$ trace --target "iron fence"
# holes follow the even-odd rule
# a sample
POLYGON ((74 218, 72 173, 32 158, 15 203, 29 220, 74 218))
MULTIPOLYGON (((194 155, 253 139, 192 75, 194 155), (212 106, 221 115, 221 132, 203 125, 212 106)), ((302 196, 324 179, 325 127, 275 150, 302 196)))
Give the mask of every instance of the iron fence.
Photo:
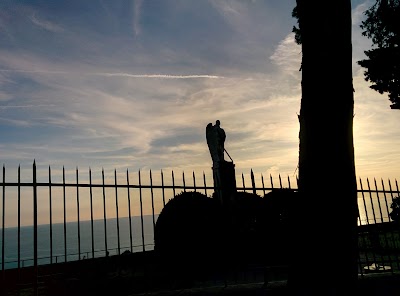
MULTIPOLYGON (((1 209, 1 258, 2 280, 5 281, 5 270, 15 268, 18 272, 25 267, 32 266, 37 277, 39 265, 73 261, 112 255, 121 255, 124 251, 135 252, 145 252, 153 249, 154 233, 157 217, 169 199, 182 191, 199 191, 209 196, 215 190, 212 179, 203 172, 201 178, 197 178, 194 171, 188 179, 183 171, 179 179, 172 170, 168 178, 162 170, 155 175, 151 170, 145 175, 141 170, 134 174, 126 170, 123 174, 114 169, 112 177, 106 175, 103 168, 100 176, 94 178, 90 167, 85 178, 82 182, 82 175, 77 168, 71 173, 62 168, 61 174, 52 172, 50 167, 46 170, 38 170, 34 161, 31 175, 27 177, 22 175, 19 166, 15 176, 11 176, 11 181, 7 180, 6 169, 3 164, 1 185, 2 190, 1 209), (33 255, 25 250, 29 244, 33 249, 33 255), (74 180, 67 183, 67 175, 74 180), (7 242, 8 237, 12 238, 13 244, 7 242)), ((360 273, 372 271, 363 267, 378 264, 384 269, 390 267, 390 271, 399 270, 398 250, 400 250, 399 229, 391 224, 390 206, 396 196, 400 195, 397 181, 378 182, 366 180, 366 187, 360 178, 358 184, 360 267, 360 273)), ((285 188, 297 191, 297 179, 293 183, 289 176, 283 178, 279 174, 277 180, 269 174, 268 180, 261 174, 257 177, 251 169, 249 175, 242 174, 236 177, 241 180, 241 185, 237 185, 237 190, 249 192, 263 196, 275 188, 285 188)))

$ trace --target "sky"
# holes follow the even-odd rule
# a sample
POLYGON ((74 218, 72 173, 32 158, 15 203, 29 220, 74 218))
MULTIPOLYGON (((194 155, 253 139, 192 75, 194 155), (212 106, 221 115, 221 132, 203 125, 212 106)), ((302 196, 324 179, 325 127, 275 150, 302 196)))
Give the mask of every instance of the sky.
MULTIPOLYGON (((73 172, 77 166, 80 170, 107 171, 165 171, 211 173, 212 164, 205 137, 205 126, 218 119, 226 133, 225 147, 235 164, 236 174, 247 173, 252 169, 257 174, 294 177, 297 173, 299 124, 297 117, 300 111, 301 47, 295 43, 292 28, 297 22, 291 15, 296 0, 170 0, 156 1, 134 0, 70 0, 66 1, 24 0, 1 0, 0 7, 0 161, 7 168, 7 180, 16 181, 15 171, 18 165, 29 170, 35 160, 39 169, 46 172, 49 164, 55 172, 64 168, 73 172)), ((356 61, 365 58, 364 51, 370 48, 371 42, 361 35, 360 23, 363 19, 363 12, 373 1, 352 1, 353 37, 353 75, 355 108, 354 135, 356 174, 358 178, 397 178, 400 159, 400 111, 390 109, 389 98, 370 89, 356 61)), ((322 97, 317 112, 324 112, 324 102, 322 97)), ((321 173, 331 169, 321 161, 321 173)))

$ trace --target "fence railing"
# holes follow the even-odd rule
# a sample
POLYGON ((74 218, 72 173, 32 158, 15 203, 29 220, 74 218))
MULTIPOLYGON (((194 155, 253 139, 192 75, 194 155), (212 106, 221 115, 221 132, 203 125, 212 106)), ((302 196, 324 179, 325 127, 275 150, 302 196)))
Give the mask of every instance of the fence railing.
MULTIPOLYGON (((139 170, 135 175, 126 170, 123 174, 114 170, 112 176, 106 176, 104 168, 99 176, 94 177, 90 168, 84 176, 84 182, 78 168, 72 173, 65 170, 55 173, 50 168, 40 171, 34 162, 31 176, 22 175, 20 167, 14 175, 9 177, 3 164, 1 184, 2 190, 1 205, 1 267, 4 277, 4 270, 11 268, 21 268, 31 264, 35 269, 39 265, 106 256, 112 252, 119 255, 122 251, 141 252, 153 249, 154 231, 157 217, 168 200, 181 191, 199 191, 210 197, 214 190, 211 171, 209 177, 203 172, 201 178, 197 178, 194 172, 187 178, 183 172, 181 177, 177 178, 172 170, 168 178, 163 170, 156 174, 151 171, 145 174, 139 170)), ((367 179, 365 184, 360 178, 358 186, 359 226, 390 222, 390 205, 394 197, 400 195, 398 182, 377 182, 375 178, 372 183, 367 179)), ((287 188, 297 191, 297 179, 293 183, 289 177, 283 178, 279 174, 277 180, 270 175, 267 180, 263 175, 256 176, 251 169, 248 175, 242 174, 235 177, 242 180, 237 185, 237 191, 249 191, 263 196, 275 188, 287 188)))

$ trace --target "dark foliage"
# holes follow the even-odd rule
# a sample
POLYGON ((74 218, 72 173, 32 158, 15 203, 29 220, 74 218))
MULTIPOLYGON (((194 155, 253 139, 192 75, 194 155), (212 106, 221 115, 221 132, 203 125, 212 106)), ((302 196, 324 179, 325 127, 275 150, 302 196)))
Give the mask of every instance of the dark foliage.
MULTIPOLYGON (((301 36, 301 32, 299 27, 293 26, 292 31, 295 35, 295 40, 297 44, 301 45, 302 43, 301 36)), ((292 13, 292 17, 297 19, 297 23, 299 23, 299 10, 297 5, 293 8, 292 13)))
POLYGON ((208 197, 198 192, 183 192, 170 199, 162 210, 158 218, 155 229, 155 250, 168 268, 173 272, 180 272, 184 276, 188 276, 192 274, 216 268, 217 258, 220 258, 224 245, 222 212, 217 200, 208 197))
POLYGON ((391 109, 400 109, 400 15, 400 0, 379 0, 365 12, 366 19, 362 23, 363 35, 372 40, 373 48, 364 52, 368 58, 357 62, 359 65, 367 70, 364 72, 365 80, 373 83, 370 87, 381 94, 387 93, 392 104, 391 109))
POLYGON ((188 277, 192 278, 201 275, 205 275, 211 271, 216 272, 239 265, 255 263, 278 264, 287 264, 289 246, 291 237, 289 226, 290 210, 295 194, 291 189, 276 189, 262 197, 254 193, 242 192, 236 192, 235 202, 228 208, 223 208, 219 203, 217 198, 211 198, 197 192, 183 192, 177 195, 165 205, 158 218, 155 230, 155 250, 166 268, 179 277, 188 277))
POLYGON ((392 202, 390 206, 390 207, 392 210, 389 214, 391 219, 395 222, 398 223, 400 223, 400 196, 396 196, 398 197, 394 197, 392 202))

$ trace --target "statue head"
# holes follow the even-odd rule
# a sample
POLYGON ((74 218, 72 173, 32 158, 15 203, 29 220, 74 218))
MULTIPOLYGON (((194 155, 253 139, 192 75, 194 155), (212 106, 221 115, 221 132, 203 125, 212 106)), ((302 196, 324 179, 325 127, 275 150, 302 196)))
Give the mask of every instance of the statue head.
POLYGON ((220 126, 220 120, 216 120, 216 125, 219 126, 220 126))

